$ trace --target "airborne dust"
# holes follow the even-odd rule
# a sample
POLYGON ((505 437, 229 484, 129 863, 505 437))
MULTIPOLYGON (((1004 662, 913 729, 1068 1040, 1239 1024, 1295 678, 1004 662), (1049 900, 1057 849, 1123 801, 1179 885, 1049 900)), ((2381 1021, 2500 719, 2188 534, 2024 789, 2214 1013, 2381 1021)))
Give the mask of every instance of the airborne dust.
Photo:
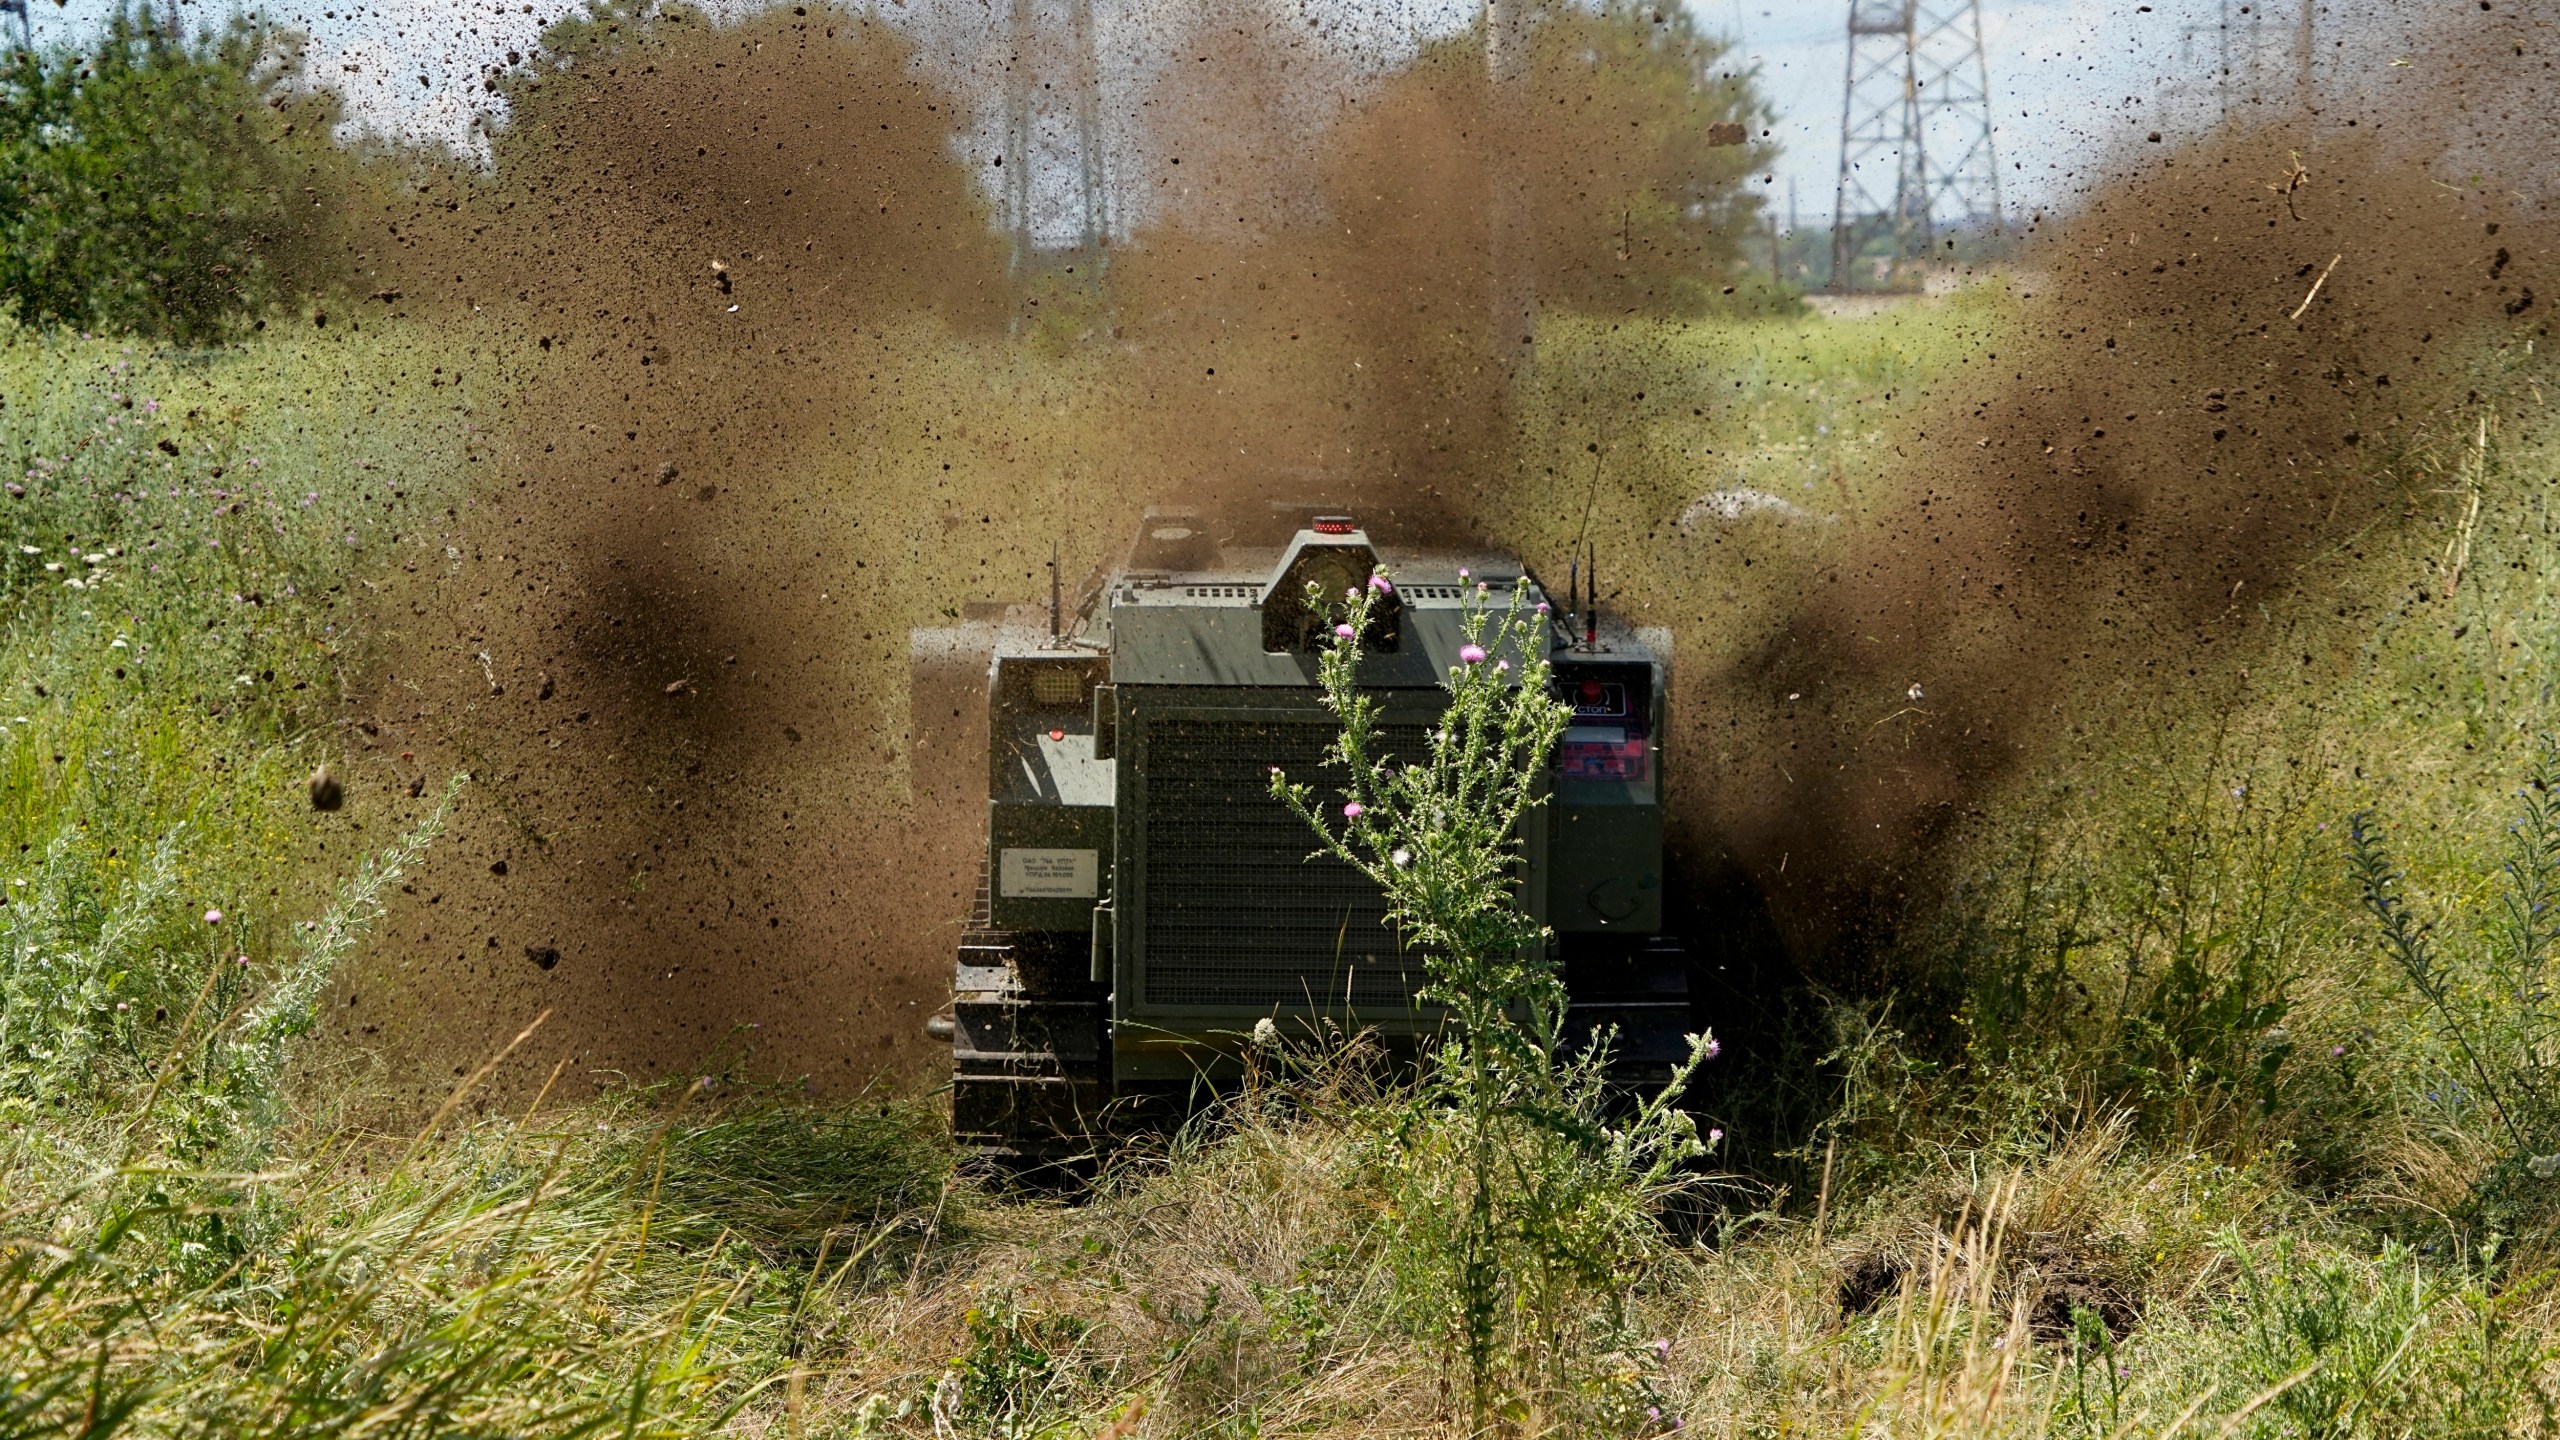
MULTIPOLYGON (((478 775, 464 818, 396 905, 337 1013, 425 1092, 550 1011, 529 1052, 592 1080, 682 1073, 724 1058, 836 1093, 936 1063, 921 1023, 940 1007, 973 882, 981 772, 969 714, 910 713, 908 629, 1046 593, 1053 544, 1069 588, 1114 557, 1142 505, 1319 499, 1520 548, 1543 573, 1564 569, 1585 445, 1718 402, 1718 375, 1677 396, 1584 386, 1488 318, 1507 252, 1546 308, 1635 320, 1717 306, 1587 256, 1677 255, 1695 234, 1586 203, 1690 165, 1720 224, 1750 225, 1756 145, 1696 154, 1584 143, 1630 123, 1566 81, 1532 79, 1543 112, 1572 118, 1525 137, 1458 51, 1361 58, 1310 42, 1290 11, 1232 0, 1168 25, 1131 120, 1147 160, 1106 285, 1045 260, 1011 280, 984 125, 988 41, 929 4, 860 15, 813 6, 592 24, 505 80, 511 113, 487 170, 450 166, 406 190, 363 259, 380 310, 447 327, 453 371, 488 378, 472 495, 379 602, 387 649, 353 717, 375 741, 341 770, 353 803, 478 775), (1498 243, 1502 185, 1530 216, 1498 243)), ((1860 501, 1817 537, 1748 516, 1710 536, 1674 521, 1718 476, 1598 442, 1613 603, 1678 633, 1675 862, 1697 895, 1746 896, 1807 973, 1851 978, 1927 878, 1933 845, 2015 776, 2087 744, 2085 720, 2167 714, 2268 646, 2269 601, 2305 559, 2403 515, 2412 479, 2388 461, 2423 433, 2469 424, 2484 346, 2539 338, 2552 306, 2543 22, 2504 5, 2446 10, 2421 31, 2385 12, 2351 17, 2321 96, 2259 107, 2198 144, 2155 144, 2111 114, 2072 138, 2101 180, 2069 214, 2036 221, 2005 282, 2025 298, 1928 389, 1899 395, 1880 475, 1848 478, 1860 501)))

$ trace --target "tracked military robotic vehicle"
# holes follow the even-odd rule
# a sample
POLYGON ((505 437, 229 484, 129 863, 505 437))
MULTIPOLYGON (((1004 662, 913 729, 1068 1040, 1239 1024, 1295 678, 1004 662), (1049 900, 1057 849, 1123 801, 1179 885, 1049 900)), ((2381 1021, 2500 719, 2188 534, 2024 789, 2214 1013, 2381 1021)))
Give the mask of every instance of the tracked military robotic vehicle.
POLYGON ((1550 602, 1552 682, 1575 714, 1552 762, 1550 800, 1528 818, 1522 882, 1526 903, 1555 933, 1577 1036, 1614 1026, 1614 1068, 1631 1081, 1667 1076, 1691 1027, 1685 952, 1664 934, 1661 761, 1669 641, 1545 592, 1514 558, 1388 542, 1346 517, 1306 509, 1280 516, 1265 534, 1214 535, 1206 515, 1151 511, 1126 559, 1075 606, 1050 605, 993 630, 983 698, 988 714, 985 858, 975 913, 958 946, 953 1008, 935 1027, 953 1043, 953 1129, 961 1144, 1018 1164, 1069 1162, 1124 1125, 1158 1123, 1240 1064, 1258 1020, 1301 1035, 1334 1024, 1410 1050, 1439 1020, 1415 995, 1426 977, 1422 956, 1399 945, 1374 886, 1339 860, 1310 857, 1314 837, 1267 790, 1274 765, 1324 790, 1334 721, 1320 706, 1316 664, 1331 622, 1309 607, 1307 581, 1334 597, 1385 566, 1398 604, 1368 648, 1363 675, 1381 697, 1384 746, 1416 745, 1446 700, 1440 681, 1459 650, 1462 584, 1486 583, 1498 608, 1514 585, 1550 602))

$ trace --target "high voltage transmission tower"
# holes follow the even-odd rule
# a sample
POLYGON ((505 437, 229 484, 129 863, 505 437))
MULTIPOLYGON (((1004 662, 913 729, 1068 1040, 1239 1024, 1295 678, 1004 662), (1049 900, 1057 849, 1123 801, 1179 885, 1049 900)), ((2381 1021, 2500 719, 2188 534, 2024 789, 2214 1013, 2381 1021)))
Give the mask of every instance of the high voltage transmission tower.
POLYGON ((1840 165, 1834 218, 1832 288, 1854 288, 1854 267, 1880 236, 1887 241, 1885 259, 1892 272, 1928 253, 1940 229, 1974 227, 1998 231, 2003 223, 1979 0, 1851 0, 1840 165))
POLYGON ((2183 119, 2201 119, 2208 110, 2215 123, 2229 118, 2235 106, 2254 104, 2261 98, 2261 76, 2265 51, 2263 28, 2266 4, 2239 0, 2217 0, 2210 17, 2194 13, 2181 30, 2181 52, 2170 92, 2183 108, 2183 119))
POLYGON ((1087 278, 1097 281, 1107 262, 1112 223, 1109 163, 1101 113, 1100 70, 1092 0, 1010 0, 1000 207, 1009 242, 1008 273, 1018 284, 1028 279, 1036 263, 1041 235, 1057 236, 1062 218, 1072 230, 1071 248, 1085 258, 1087 278), (1056 18, 1039 12, 1063 9, 1065 24, 1042 23, 1056 18))

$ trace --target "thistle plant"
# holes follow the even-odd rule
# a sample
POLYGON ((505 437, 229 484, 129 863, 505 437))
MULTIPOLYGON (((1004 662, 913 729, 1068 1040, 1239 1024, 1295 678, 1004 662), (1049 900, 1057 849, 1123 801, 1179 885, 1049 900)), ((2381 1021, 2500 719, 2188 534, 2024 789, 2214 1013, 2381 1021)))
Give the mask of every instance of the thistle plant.
MULTIPOLYGON (((1612 1035, 1568 1045, 1565 990, 1551 949, 1552 933, 1523 906, 1523 825, 1545 800, 1547 765, 1571 712, 1551 691, 1546 608, 1518 583, 1498 610, 1484 581, 1463 592, 1460 648, 1442 680, 1448 700, 1417 757, 1381 753, 1378 700, 1358 685, 1364 641, 1394 584, 1382 570, 1343 597, 1319 670, 1320 700, 1340 726, 1325 759, 1345 776, 1338 804, 1274 768, 1271 790, 1312 828, 1321 855, 1349 864, 1379 886, 1389 924, 1423 957, 1428 979, 1419 996, 1445 1016, 1413 1106, 1388 1139, 1396 1234, 1390 1248, 1422 1325, 1461 1353, 1476 1430, 1593 1397, 1580 1363, 1630 1350, 1625 1279, 1661 1238, 1656 1212, 1706 1146, 1676 1102, 1694 1068, 1716 1051, 1710 1036, 1690 1036, 1691 1056, 1660 1093, 1623 1105, 1603 1085, 1612 1035)), ((1616 1402, 1641 1410, 1642 1395, 1616 1402)))
POLYGON ((1356 683, 1364 638, 1393 581, 1382 571, 1347 596, 1318 670, 1322 701, 1341 726, 1326 759, 1346 771, 1347 785, 1338 810, 1320 806, 1311 788, 1274 769, 1271 789, 1316 832, 1321 849, 1364 873, 1385 896, 1389 922, 1427 958, 1429 982, 1421 998, 1447 1008, 1457 1033, 1534 1073, 1548 1073, 1565 1000, 1561 980, 1544 951, 1550 932, 1522 909, 1517 892, 1521 822, 1543 799, 1545 761, 1561 737, 1571 710, 1549 693, 1542 617, 1523 611, 1524 587, 1513 587, 1509 608, 1497 615, 1485 604, 1490 587, 1478 584, 1464 612, 1461 649, 1445 680, 1450 703, 1429 735, 1426 758, 1408 764, 1378 752, 1378 699, 1356 683))
POLYGON ((2431 1016, 2445 1056, 2448 1081, 2429 1090, 2450 1115, 2474 1109, 2477 1125, 2499 1137, 2486 1147, 2497 1157, 2475 1187, 2476 1218, 2493 1230, 2536 1222, 2554 1211, 2546 1183, 2560 1174, 2560 1064, 2560 1005, 2555 1005, 2555 961, 2560 955, 2560 743, 2545 735, 2518 799, 2519 813, 2508 829, 2505 861, 2496 880, 2496 903, 2480 912, 2447 916, 2443 929, 2412 906, 2378 820, 2368 811, 2350 817, 2348 858, 2352 878, 2384 951, 2431 1016))

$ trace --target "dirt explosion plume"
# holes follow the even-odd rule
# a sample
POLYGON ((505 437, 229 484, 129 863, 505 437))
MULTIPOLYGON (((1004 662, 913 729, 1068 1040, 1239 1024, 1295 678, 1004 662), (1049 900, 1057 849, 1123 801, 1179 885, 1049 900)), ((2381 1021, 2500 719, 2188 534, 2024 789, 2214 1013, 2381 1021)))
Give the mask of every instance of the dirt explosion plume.
MULTIPOLYGON (((1070 580, 1111 557, 1144 503, 1329 498, 1520 546, 1543 568, 1563 568, 1553 517, 1521 512, 1536 472, 1518 336, 1487 320, 1505 243, 1543 305, 1604 317, 1694 314, 1722 302, 1766 151, 1648 125, 1644 96, 1578 79, 1615 33, 1561 11, 1532 70, 1538 138, 1506 132, 1468 39, 1382 58, 1324 50, 1283 10, 1231 2, 1184 11, 1141 76, 1131 237, 1099 278, 1053 257, 1010 258, 990 207, 999 189, 953 14, 889 22, 810 5, 717 21, 673 10, 572 24, 502 82, 511 111, 488 174, 447 174, 403 191, 371 264, 381 304, 457 336, 450 369, 503 400, 480 411, 473 492, 441 550, 387 590, 385 671, 355 717, 378 736, 368 779, 398 787, 466 767, 480 780, 465 821, 399 903, 336 1014, 422 1084, 495 1048, 539 1010, 553 1013, 534 1049, 591 1076, 680 1074, 725 1053, 835 1091, 933 1062, 920 1023, 942 1003, 975 872, 983 750, 968 713, 910 713, 908 628, 1045 595, 1052 547, 1070 580), (1501 178, 1531 217, 1498 241, 1501 178)), ((2553 294, 2541 206, 2430 173, 2457 142, 2470 165, 2537 122, 2516 107, 2544 62, 2504 15, 2433 27, 2365 107, 2235 125, 2196 145, 2119 145, 2107 181, 2021 261, 2033 299, 1954 383, 1920 399, 1888 495, 1813 584, 1740 599, 1669 541, 1629 569, 1637 618, 1712 631, 1740 604, 1779 614, 1763 645, 1680 673, 1677 836, 1692 878, 1762 894, 1801 960, 1819 970, 1907 892, 1950 823, 2067 732, 2055 706, 2105 692, 2130 709, 2178 692, 2194 654, 2248 641, 2249 607, 2304 556, 2401 503, 2370 462, 2462 402, 2480 337, 2540 328, 2553 294), (2465 132, 2378 107, 2422 90, 2466 97, 2465 132)), ((1681 504, 1704 480, 1663 474, 1650 487, 1681 504)))
MULTIPOLYGON (((2340 65, 2315 96, 2172 147, 2155 131, 2114 141, 2090 195, 2022 253, 2018 320, 1918 404, 1894 497, 1729 676, 1719 704, 1690 707, 1692 774, 1712 775, 1689 818, 1766 893, 1794 951, 1839 980, 1884 938, 1954 824, 2029 762, 2055 763, 2163 720, 2198 716, 2193 687, 2224 682, 2226 655, 2258 656, 2304 561, 2414 506, 2413 448, 2472 433, 2496 352, 2546 337, 2554 294, 2554 223, 2540 182, 2552 126, 2526 103, 2552 63, 2533 21, 2464 13, 2450 18, 2360 14, 2341 27, 2383 60, 2340 65)), ((2333 672, 2308 654, 2263 656, 2259 685, 2315 685, 2333 672)))
POLYGON ((429 1076, 550 1008, 543 1046, 585 1069, 649 1077, 721 1053, 846 1089, 920 1051, 969 879, 956 837, 911 834, 895 691, 911 610, 893 591, 903 516, 868 499, 931 487, 921 455, 888 456, 875 426, 948 423, 931 366, 901 354, 999 327, 1000 256, 977 194, 949 152, 956 101, 915 74, 911 46, 884 27, 773 12, 735 26, 677 17, 628 36, 599 24, 565 36, 573 76, 521 77, 492 177, 426 185, 390 264, 403 300, 429 316, 478 305, 505 318, 484 364, 520 376, 511 409, 489 425, 483 476, 442 563, 402 578, 388 673, 371 708, 416 748, 415 767, 471 769, 479 802, 386 926, 410 968, 371 980, 413 1072, 429 1076), (850 486, 812 481, 809 457, 850 468, 850 486))
MULTIPOLYGON (((722 1053, 838 1091, 933 1059, 920 1023, 946 1000, 950 959, 975 879, 984 740, 971 709, 909 713, 908 628, 1043 594, 1053 552, 1071 580, 1113 555, 1141 505, 1167 499, 1246 509, 1271 498, 1339 499, 1416 523, 1486 532, 1483 479, 1505 463, 1504 375, 1519 337, 1488 332, 1487 95, 1467 40, 1393 64, 1308 54, 1287 17, 1236 4, 1189 11, 1145 89, 1157 187, 1105 286, 1048 256, 1010 257, 989 210, 999 152, 983 143, 942 14, 894 25, 810 6, 719 21, 672 9, 568 24, 503 84, 510 109, 489 173, 433 176, 402 191, 370 264, 377 302, 457 336, 451 371, 497 393, 474 450, 480 476, 444 550, 394 587, 382 681, 359 708, 383 782, 405 786, 466 767, 480 782, 465 822, 395 908, 373 963, 342 995, 341 1026, 425 1086, 549 1010, 537 1049, 590 1076, 675 1074, 722 1053), (1241 125, 1201 98, 1243 102, 1241 125)), ((1550 66, 1560 120, 1544 189, 1616 217, 1531 230, 1543 287, 1668 311, 1696 297, 1653 293, 1636 269, 1583 274, 1576 247, 1719 261, 1736 180, 1759 152, 1660 133, 1602 163, 1640 97, 1594 93, 1550 66), (1697 199, 1684 213, 1615 203, 1645 183, 1697 199)), ((1582 53, 1562 26, 1546 39, 1555 57, 1582 53)))

